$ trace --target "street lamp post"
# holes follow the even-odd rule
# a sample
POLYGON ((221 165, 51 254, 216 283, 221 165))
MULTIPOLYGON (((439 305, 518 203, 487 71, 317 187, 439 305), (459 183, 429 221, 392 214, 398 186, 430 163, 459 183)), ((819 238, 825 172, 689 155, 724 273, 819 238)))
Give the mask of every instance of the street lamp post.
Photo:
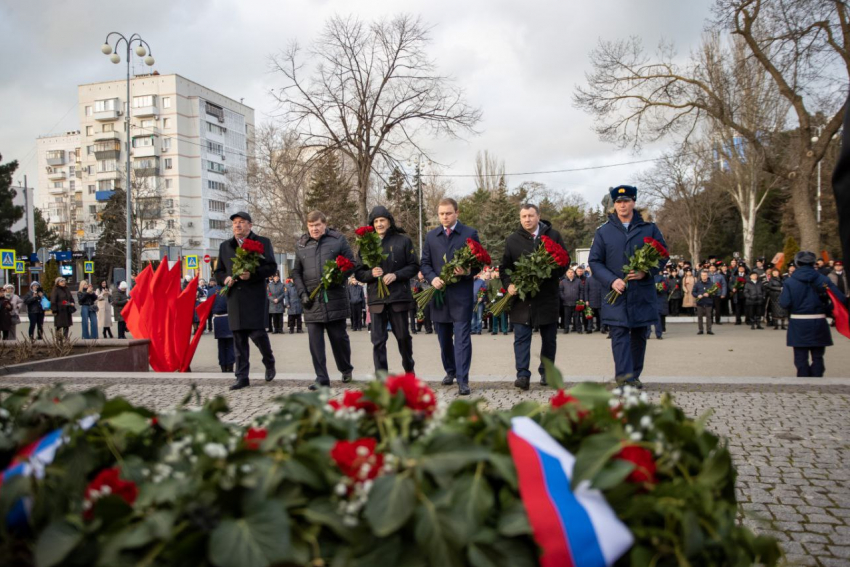
POLYGON ((131 146, 130 117, 131 102, 130 95, 130 69, 132 44, 136 43, 135 54, 143 58, 146 65, 153 66, 155 62, 148 44, 143 40, 139 34, 133 34, 128 38, 118 32, 110 32, 106 37, 105 41, 101 48, 102 54, 109 55, 112 63, 117 64, 121 62, 121 58, 117 51, 123 40, 126 50, 126 61, 127 65, 126 82, 126 108, 125 112, 126 158, 126 258, 125 267, 126 271, 125 278, 129 291, 132 287, 133 283, 131 275, 132 271, 132 220, 131 197, 131 169, 130 150, 131 146), (110 45, 110 39, 115 36, 114 45, 110 45))

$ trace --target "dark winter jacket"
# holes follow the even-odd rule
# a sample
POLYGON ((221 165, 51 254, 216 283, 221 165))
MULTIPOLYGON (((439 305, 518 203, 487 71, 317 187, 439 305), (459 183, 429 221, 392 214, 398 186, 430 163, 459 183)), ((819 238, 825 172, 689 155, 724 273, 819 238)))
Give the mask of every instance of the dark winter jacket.
POLYGON ((602 305, 604 293, 603 287, 599 278, 592 275, 585 279, 586 300, 591 308, 596 309, 600 309, 602 305))
POLYGON ((360 284, 353 284, 349 283, 347 286, 347 290, 349 299, 349 303, 352 305, 357 304, 363 304, 365 296, 363 288, 360 284))
POLYGON ((755 282, 748 280, 744 287, 743 291, 747 305, 763 305, 765 300, 764 283, 761 279, 755 282))
POLYGON ((285 305, 289 316, 299 315, 303 314, 303 309, 298 291, 294 283, 286 283, 285 290, 285 305))
POLYGON ((781 278, 774 277, 767 281, 764 286, 765 291, 769 304, 770 313, 774 318, 779 319, 787 317, 787 314, 780 304, 779 301, 783 287, 783 282, 781 278))
POLYGON ((239 243, 235 237, 225 240, 219 248, 217 265, 214 274, 219 284, 223 286, 228 276, 233 278, 228 293, 228 320, 232 331, 265 329, 268 325, 268 302, 266 285, 268 278, 277 273, 277 265, 272 244, 269 239, 250 232, 246 238, 260 242, 264 248, 264 253, 256 270, 246 281, 231 272, 239 243))
MULTIPOLYGON (((444 265, 453 259, 456 252, 467 246, 467 238, 480 243, 478 231, 458 221, 451 235, 447 236, 443 227, 438 227, 427 233, 421 258, 421 272, 429 283, 439 276, 444 265)), ((431 321, 443 323, 471 321, 474 304, 473 292, 474 280, 480 269, 475 268, 468 274, 459 277, 457 282, 443 287, 444 295, 442 306, 435 301, 429 302, 431 321)))
POLYGON ((669 309, 668 296, 671 291, 669 279, 660 274, 655 277, 657 298, 657 304, 658 314, 665 316, 669 314, 669 309), (658 291, 658 284, 660 283, 666 284, 662 287, 662 291, 658 291))
POLYGON ((672 275, 667 278, 668 292, 668 300, 678 300, 683 298, 683 292, 681 284, 681 278, 672 275))
POLYGON ((748 274, 743 276, 738 273, 734 274, 736 275, 730 277, 728 282, 729 292, 732 298, 733 303, 745 302, 745 297, 743 289, 737 290, 734 288, 737 283, 737 278, 742 277, 745 279, 745 284, 750 281, 748 274))
POLYGON ((307 298, 320 284, 324 265, 328 260, 335 261, 340 254, 355 264, 355 259, 350 247, 344 236, 335 229, 328 228, 325 233, 316 240, 305 234, 297 241, 295 263, 291 274, 301 300, 304 313, 304 321, 308 323, 323 323, 348 319, 350 312, 346 280, 353 270, 343 273, 343 282, 327 288, 327 303, 321 289, 313 302, 307 298))
POLYGON ((284 299, 285 291, 285 287, 284 283, 280 281, 276 282, 273 281, 267 284, 268 305, 269 313, 283 313, 285 305, 284 299), (277 303, 273 302, 277 298, 277 303))
POLYGON ((414 302, 410 287, 410 280, 417 276, 420 268, 419 261, 410 238, 390 228, 381 241, 382 249, 387 256, 379 266, 385 274, 395 274, 397 279, 387 286, 389 291, 389 296, 382 298, 378 296, 378 278, 372 275, 372 269, 364 264, 358 251, 358 263, 354 274, 357 280, 367 284, 368 290, 368 302, 371 312, 379 312, 383 309, 382 305, 393 304, 394 311, 405 311, 410 310, 414 302))
POLYGON ((559 289, 561 304, 565 307, 574 307, 578 300, 584 300, 584 286, 579 278, 575 277, 571 280, 566 276, 559 281, 559 289))
MULTIPOLYGON (((644 220, 638 211, 634 211, 634 215, 627 231, 616 214, 610 214, 607 222, 598 228, 595 234, 588 261, 594 278, 598 277, 603 284, 603 290, 607 294, 616 278, 624 279, 623 266, 636 250, 644 245, 644 238, 652 237, 666 247, 663 236, 655 224, 644 220)), ((613 304, 603 303, 601 311, 603 325, 619 326, 632 328, 643 327, 653 324, 657 321, 656 292, 653 279, 663 268, 668 260, 661 259, 657 268, 653 268, 643 279, 630 281, 626 290, 613 304)))
POLYGON ((78 291, 77 295, 78 303, 81 307, 84 306, 91 306, 95 305, 98 296, 94 293, 78 291))
POLYGON ((113 294, 112 300, 114 319, 119 322, 124 321, 122 311, 129 301, 129 298, 126 291, 117 288, 113 294))
POLYGON ((54 325, 57 327, 71 327, 73 324, 70 308, 75 306, 73 294, 67 286, 63 287, 55 285, 52 290, 50 299, 51 305, 51 309, 54 315, 54 325))
MULTIPOLYGON (((36 315, 44 312, 39 294, 37 291, 30 290, 24 297, 23 300, 27 308, 27 314, 36 315)), ((41 291, 40 287, 39 291, 41 291)))
MULTIPOLYGON (((697 298, 697 306, 713 306, 713 296, 705 297, 699 297, 709 291, 715 284, 709 279, 704 282, 700 279, 694 285, 692 293, 693 297, 697 298)), ((719 292, 715 295, 719 296, 719 292)))
POLYGON ((780 298, 780 304, 790 315, 787 337, 787 346, 796 347, 825 347, 833 344, 829 327, 826 317, 806 318, 795 318, 795 315, 825 315, 826 311, 818 291, 828 286, 840 301, 846 305, 847 299, 829 279, 815 271, 813 267, 805 265, 799 267, 785 282, 780 298))
MULTIPOLYGON (((517 297, 513 301, 510 313, 511 322, 515 323, 535 326, 553 324, 557 324, 559 320, 560 304, 558 282, 566 271, 566 267, 556 267, 549 278, 541 282, 540 289, 535 296, 522 301, 517 297)), ((565 245, 559 232, 552 228, 548 221, 541 220, 539 224, 538 237, 535 238, 520 226, 514 233, 508 236, 505 242, 505 248, 499 271, 503 287, 507 289, 511 283, 511 277, 508 272, 513 270, 516 262, 521 256, 532 253, 541 243, 540 237, 547 236, 562 247, 565 245)))

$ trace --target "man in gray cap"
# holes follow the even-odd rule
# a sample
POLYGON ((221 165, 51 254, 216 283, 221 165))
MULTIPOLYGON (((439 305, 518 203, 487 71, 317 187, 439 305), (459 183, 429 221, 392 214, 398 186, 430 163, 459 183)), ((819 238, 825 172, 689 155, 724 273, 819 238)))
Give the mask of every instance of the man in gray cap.
POLYGON ((795 365, 798 377, 823 377, 825 370, 824 356, 826 347, 834 345, 827 320, 828 303, 827 288, 846 306, 846 297, 829 279, 816 271, 814 267, 816 260, 815 254, 808 251, 801 251, 794 257, 794 263, 797 268, 785 281, 779 300, 780 306, 790 314, 787 336, 787 346, 793 347, 795 365))
POLYGON ((216 278, 220 285, 228 287, 227 309, 229 325, 234 338, 236 382, 229 389, 236 390, 249 386, 249 338, 259 348, 265 368, 265 381, 271 381, 276 375, 275 362, 266 328, 268 317, 268 305, 266 293, 266 279, 278 272, 271 240, 253 233, 251 216, 246 212, 238 212, 230 216, 234 238, 226 240, 220 245, 215 273, 216 278), (246 272, 234 274, 232 269, 237 250, 247 240, 257 241, 263 245, 263 254, 255 273, 246 272))

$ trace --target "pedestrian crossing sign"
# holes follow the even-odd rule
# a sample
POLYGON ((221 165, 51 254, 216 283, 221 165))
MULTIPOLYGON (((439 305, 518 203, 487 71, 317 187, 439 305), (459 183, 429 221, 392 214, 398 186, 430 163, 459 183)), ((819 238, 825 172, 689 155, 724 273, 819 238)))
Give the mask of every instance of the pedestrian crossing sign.
POLYGON ((94 262, 92 261, 88 261, 84 262, 84 273, 89 274, 95 273, 94 272, 94 262))
POLYGON ((5 269, 14 269, 16 260, 16 254, 14 250, 10 249, 0 249, 0 268, 5 269))
POLYGON ((25 273, 25 262, 23 261, 16 261, 15 264, 15 273, 19 274, 24 273, 25 273))
POLYGON ((199 260, 197 255, 187 255, 186 258, 186 268, 195 270, 198 269, 198 262, 199 260))

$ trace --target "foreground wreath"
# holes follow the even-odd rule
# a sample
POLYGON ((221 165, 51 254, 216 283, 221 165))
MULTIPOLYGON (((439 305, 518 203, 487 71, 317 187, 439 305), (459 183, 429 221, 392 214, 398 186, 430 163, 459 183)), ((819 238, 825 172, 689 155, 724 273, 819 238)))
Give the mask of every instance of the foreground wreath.
MULTIPOLYGON (((736 522, 735 474, 726 445, 704 428, 705 418, 689 420, 666 394, 657 406, 635 390, 609 392, 598 385, 581 384, 568 391, 558 390, 547 405, 527 400, 508 411, 489 411, 478 401, 455 400, 447 408, 437 405, 434 392, 411 374, 368 384, 363 391, 346 391, 341 399, 328 400, 328 393, 300 393, 278 399, 278 409, 244 427, 221 421, 228 409, 223 398, 158 414, 120 398, 107 399, 99 389, 70 394, 61 389, 4 391, 0 407, 0 469, 6 470, 0 485, 0 556, 4 565, 215 565, 220 567, 280 565, 402 566, 535 566, 541 558, 518 487, 517 471, 507 442, 512 418, 526 415, 576 457, 572 486, 588 481, 601 490, 614 512, 632 533, 635 543, 616 565, 776 565, 781 555, 775 539, 754 535, 736 522), (40 472, 37 458, 54 443, 55 455, 40 472), (29 477, 19 469, 30 465, 29 477)), ((548 382, 562 388, 562 376, 550 367, 548 382)), ((200 401, 194 391, 182 402, 200 401)))

